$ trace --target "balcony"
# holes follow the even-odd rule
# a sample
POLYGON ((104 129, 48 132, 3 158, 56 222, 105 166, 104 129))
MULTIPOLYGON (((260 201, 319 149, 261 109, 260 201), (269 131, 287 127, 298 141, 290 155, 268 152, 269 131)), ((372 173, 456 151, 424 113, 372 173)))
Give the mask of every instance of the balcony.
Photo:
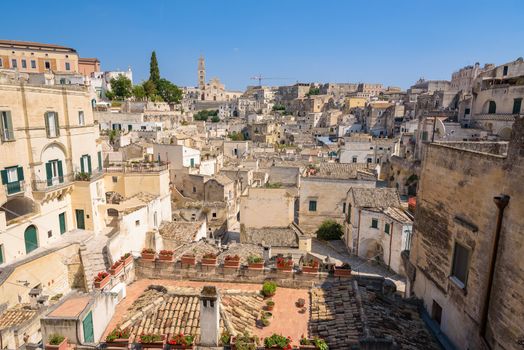
POLYGON ((33 180, 32 185, 34 198, 41 201, 47 201, 55 198, 68 192, 72 190, 72 186, 74 178, 72 174, 67 174, 67 175, 55 177, 49 179, 41 180, 33 180))
POLYGON ((103 176, 104 172, 104 171, 99 169, 95 169, 89 173, 85 172, 79 172, 75 173, 74 177, 74 181, 80 181, 91 182, 99 179, 103 176))
POLYGON ((19 195, 23 194, 25 191, 25 181, 21 180, 23 181, 18 181, 10 183, 5 184, 4 187, 7 198, 8 197, 19 195))
POLYGON ((133 163, 119 162, 117 163, 113 162, 103 169, 104 172, 109 173, 113 172, 128 173, 156 173, 164 171, 169 169, 169 163, 163 162, 145 162, 133 163))
POLYGON ((471 119, 476 120, 481 120, 500 121, 514 121, 519 114, 507 113, 480 113, 478 114, 474 114, 471 119))

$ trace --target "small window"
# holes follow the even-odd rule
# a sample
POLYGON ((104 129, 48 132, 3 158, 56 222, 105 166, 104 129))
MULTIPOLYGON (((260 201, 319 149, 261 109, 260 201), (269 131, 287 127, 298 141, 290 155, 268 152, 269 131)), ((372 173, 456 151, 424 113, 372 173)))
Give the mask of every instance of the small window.
POLYGON ((27 67, 27 63, 25 59, 23 59, 22 58, 21 63, 22 68, 26 69, 27 67))
POLYGON ((213 212, 212 215, 213 218, 216 218, 217 217, 217 213, 215 212, 213 212))
POLYGON ((352 162, 355 163, 357 163, 357 157, 355 156, 352 157, 352 162))
POLYGON ((16 69, 17 67, 17 61, 16 59, 12 59, 11 62, 11 67, 16 69))
POLYGON ((384 228, 384 232, 387 234, 390 234, 390 224, 388 223, 386 223, 384 228))
POLYGON ((52 236, 52 230, 49 230, 48 233, 48 238, 51 238, 52 236))
POLYGON ((78 114, 78 119, 79 125, 84 126, 85 124, 84 113, 83 111, 79 111, 78 114))
POLYGON ((59 131, 58 116, 56 112, 46 112, 45 115, 45 121, 47 133, 47 137, 50 138, 58 137, 59 135, 59 131))
MULTIPOLYGON (((0 60, 0 67, 3 67, 3 61, 1 57, 0 60)), ((1 263, 1 262, 0 261, 0 263, 1 263)))
POLYGON ((508 66, 504 66, 503 69, 503 76, 506 76, 508 73, 508 66))
POLYGON ((51 69, 51 65, 49 61, 45 61, 44 64, 46 70, 50 70, 51 69))
POLYGON ((118 181, 118 177, 116 176, 112 176, 112 181, 113 183, 117 183, 118 181))
POLYGON ((372 163, 372 158, 367 158, 367 163, 372 163))
POLYGON ((66 71, 70 71, 70 64, 71 63, 67 62, 65 64, 65 69, 66 71))
POLYGON ((434 319, 439 325, 441 324, 442 312, 442 307, 434 300, 433 299, 432 309, 431 314, 432 312, 432 319, 434 319))
POLYGON ((309 211, 314 212, 317 210, 317 201, 315 200, 310 200, 309 203, 309 211))
POLYGON ((14 137, 12 120, 10 111, 0 111, 0 127, 1 137, 2 141, 9 141, 14 140, 14 137))
POLYGON ((35 60, 31 60, 31 67, 32 69, 36 69, 36 61, 35 60))
POLYGON ((4 259, 4 245, 2 244, 0 244, 0 264, 3 264, 5 262, 4 259))
POLYGON ((464 246, 456 242, 454 247, 454 251, 452 269, 451 277, 454 282, 462 288, 466 287, 468 273, 469 263, 469 250, 464 246))
POLYGON ((371 227, 377 229, 378 227, 378 219, 373 218, 371 223, 371 227))
POLYGON ((196 193, 196 188, 194 185, 192 189, 193 193, 196 193))
POLYGON ((136 226, 140 226, 140 220, 136 220, 135 223, 136 226))
POLYGON ((346 204, 344 201, 342 211, 345 215, 346 209, 346 204))

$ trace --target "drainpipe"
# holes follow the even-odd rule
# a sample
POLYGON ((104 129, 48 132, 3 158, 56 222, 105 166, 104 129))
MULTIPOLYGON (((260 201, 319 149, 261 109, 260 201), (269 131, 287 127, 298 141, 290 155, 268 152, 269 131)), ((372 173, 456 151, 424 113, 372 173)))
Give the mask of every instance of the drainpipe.
POLYGON ((489 270, 487 289, 482 312, 480 326, 480 335, 490 350, 492 348, 487 341, 486 336, 487 321, 489 310, 491 296, 493 287, 493 283, 498 252, 498 249, 503 219, 504 211, 509 202, 510 198, 509 196, 502 194, 493 198, 493 199, 498 209, 498 213, 497 222, 494 240, 492 248, 489 270))
POLYGON ((359 243, 360 233, 361 215, 361 209, 359 209, 358 223, 357 234, 356 251, 356 255, 359 256, 359 243))
POLYGON ((389 269, 390 267, 392 250, 392 246, 393 230, 393 221, 390 226, 390 235, 389 250, 388 267, 389 269))

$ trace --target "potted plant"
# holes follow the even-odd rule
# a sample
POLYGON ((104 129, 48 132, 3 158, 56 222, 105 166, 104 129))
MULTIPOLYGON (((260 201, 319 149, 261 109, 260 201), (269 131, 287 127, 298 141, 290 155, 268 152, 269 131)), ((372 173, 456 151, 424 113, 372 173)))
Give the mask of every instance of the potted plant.
POLYGON ((196 259, 194 254, 184 254, 181 258, 181 260, 182 264, 193 265, 197 264, 196 263, 196 259))
POLYGON ((351 267, 349 264, 345 263, 343 265, 339 266, 335 266, 334 275, 334 276, 339 277, 350 277, 351 275, 351 267))
POLYGON ((240 257, 237 255, 231 256, 233 255, 227 255, 224 260, 224 267, 227 268, 231 268, 238 269, 240 264, 240 257))
POLYGON ((220 339, 220 345, 225 347, 229 347, 231 342, 231 334, 226 330, 224 330, 221 335, 219 341, 220 339))
POLYGON ((265 307, 267 311, 272 311, 274 308, 275 303, 272 299, 266 301, 266 307, 265 307))
POLYGON ((296 306, 299 308, 301 308, 305 306, 305 299, 301 298, 299 298, 296 303, 296 306))
POLYGON ((261 323, 262 327, 268 327, 270 324, 271 323, 269 319, 265 317, 262 317, 260 320, 260 325, 261 323))
POLYGON ((271 281, 267 281, 263 283, 262 289, 262 293, 265 298, 269 298, 275 295, 275 294, 277 287, 276 283, 271 281))
POLYGON ((131 253, 125 253, 120 259, 124 264, 124 266, 128 266, 132 261, 133 263, 133 257, 131 253))
POLYGON ((264 261, 262 258, 262 257, 255 255, 251 255, 247 257, 248 265, 248 269, 253 270, 259 269, 263 269, 264 265, 264 261))
POLYGON ((168 343, 171 349, 193 349, 194 347, 194 336, 192 335, 184 335, 183 333, 179 333, 168 340, 168 343))
POLYGON ((234 336, 236 337, 231 337, 230 343, 231 347, 232 350, 256 350, 258 342, 258 337, 254 336, 251 336, 246 330, 242 335, 234 336))
POLYGON ((291 342, 291 338, 289 337, 285 337, 281 335, 277 334, 274 334, 269 337, 264 338, 264 345, 265 349, 275 349, 290 350, 292 349, 291 342))
POLYGON ((141 344, 143 349, 144 348, 158 348, 163 349, 164 345, 164 336, 159 334, 155 334, 151 333, 152 334, 143 334, 139 336, 139 341, 141 344))
POLYGON ((103 271, 101 272, 99 272, 96 277, 95 275, 94 282, 95 288, 100 289, 104 288, 109 282, 111 278, 109 274, 107 272, 103 271))
POLYGON ((110 268, 109 271, 111 275, 118 275, 122 270, 124 266, 124 264, 121 260, 117 260, 110 268))
POLYGON ((305 273, 317 273, 319 270, 319 264, 317 260, 311 260, 309 261, 304 263, 302 267, 302 272, 305 273))
POLYGON ((206 253, 205 255, 204 253, 202 260, 201 259, 201 264, 207 266, 216 266, 217 262, 217 258, 215 254, 213 253, 206 253))
POLYGON ((293 259, 290 257, 278 257, 276 261, 278 271, 279 270, 280 271, 291 272, 293 267, 293 259))
POLYGON ((106 337, 106 346, 109 347, 118 347, 127 348, 129 344, 129 341, 130 333, 127 329, 123 330, 118 329, 120 328, 114 328, 106 337))
POLYGON ((151 261, 155 260, 155 250, 151 248, 144 248, 141 253, 141 256, 143 260, 146 260, 151 261))
POLYGON ((161 250, 159 253, 159 260, 163 262, 172 262, 174 253, 172 250, 161 250))
POLYGON ((302 350, 307 350, 311 349, 320 350, 329 350, 329 348, 327 344, 323 339, 316 337, 312 339, 306 338, 303 335, 300 340, 300 344, 299 349, 302 350))
POLYGON ((68 349, 67 338, 61 335, 57 334, 51 334, 48 339, 48 343, 45 345, 45 349, 48 350, 66 350, 68 349))

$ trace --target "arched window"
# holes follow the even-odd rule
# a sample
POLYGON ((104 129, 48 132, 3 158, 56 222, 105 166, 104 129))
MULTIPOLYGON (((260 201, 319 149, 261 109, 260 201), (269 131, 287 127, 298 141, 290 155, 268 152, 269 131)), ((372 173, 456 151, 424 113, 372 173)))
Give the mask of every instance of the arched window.
POLYGON ((496 105, 495 101, 489 101, 488 113, 491 114, 495 114, 496 112, 496 105))
POLYGON ((36 227, 33 225, 29 225, 26 229, 24 233, 24 238, 25 242, 26 252, 28 254, 38 248, 38 244, 37 231, 36 227))

